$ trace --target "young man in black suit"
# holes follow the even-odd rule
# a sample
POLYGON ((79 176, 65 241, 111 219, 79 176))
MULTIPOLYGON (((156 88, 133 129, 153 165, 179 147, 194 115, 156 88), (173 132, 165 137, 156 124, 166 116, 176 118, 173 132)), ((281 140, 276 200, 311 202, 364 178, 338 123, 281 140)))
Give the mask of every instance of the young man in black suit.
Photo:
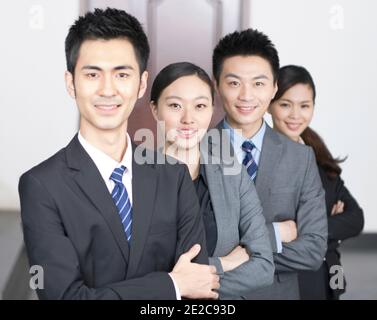
POLYGON ((67 70, 65 77, 68 92, 76 101, 80 114, 80 129, 70 143, 50 158, 27 172, 21 177, 19 187, 24 238, 29 259, 31 265, 40 265, 44 272, 44 289, 38 289, 40 299, 146 299, 217 298, 219 280, 214 267, 207 266, 208 259, 205 249, 205 236, 196 196, 188 171, 185 166, 179 164, 173 165, 143 164, 136 158, 127 129, 128 118, 137 100, 142 97, 146 89, 148 75, 146 71, 149 49, 147 38, 139 22, 124 11, 113 9, 97 10, 80 17, 70 29, 66 41, 67 70))

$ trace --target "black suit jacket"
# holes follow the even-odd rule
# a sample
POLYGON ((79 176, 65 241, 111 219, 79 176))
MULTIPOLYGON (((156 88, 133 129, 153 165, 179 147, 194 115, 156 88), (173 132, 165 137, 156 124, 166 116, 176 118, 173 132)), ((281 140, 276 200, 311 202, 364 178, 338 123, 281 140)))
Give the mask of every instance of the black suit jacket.
POLYGON ((130 246, 126 239, 117 209, 105 184, 95 164, 80 144, 76 135, 68 145, 53 156, 27 172, 20 179, 19 188, 24 239, 30 264, 43 266, 44 272, 44 289, 37 292, 41 299, 175 299, 176 295, 173 283, 167 272, 171 271, 179 256, 196 243, 201 244, 202 250, 195 260, 199 263, 208 263, 202 218, 199 214, 198 200, 187 167, 181 164, 171 165, 146 164, 140 165, 133 160, 133 214, 132 237, 130 246))
POLYGON ((301 299, 336 299, 346 290, 337 289, 332 291, 329 286, 329 278, 334 274, 329 274, 330 268, 334 265, 341 265, 339 251, 337 250, 341 242, 346 239, 356 236, 362 231, 364 224, 363 211, 345 186, 343 180, 338 176, 331 179, 323 168, 319 165, 319 172, 325 192, 326 204, 328 220, 328 249, 326 255, 326 259, 320 269, 314 272, 302 272, 299 278, 301 299), (332 207, 339 199, 344 203, 344 209, 343 213, 331 216, 332 207))

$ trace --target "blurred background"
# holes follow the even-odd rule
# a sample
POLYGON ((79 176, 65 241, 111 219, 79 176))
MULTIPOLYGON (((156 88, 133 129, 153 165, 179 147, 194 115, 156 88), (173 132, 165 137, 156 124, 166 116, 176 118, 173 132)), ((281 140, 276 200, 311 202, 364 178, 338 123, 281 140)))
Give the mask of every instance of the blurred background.
MULTIPOLYGON (((69 27, 80 14, 97 7, 116 7, 128 11, 141 21, 150 40, 151 54, 149 69, 151 81, 161 68, 171 62, 190 61, 200 65, 210 73, 212 51, 219 38, 230 32, 251 27, 266 33, 278 49, 282 65, 295 64, 304 66, 311 72, 317 87, 316 111, 312 126, 324 139, 333 155, 348 158, 342 165, 342 176, 348 188, 364 210, 365 224, 363 235, 342 243, 342 259, 348 286, 342 299, 377 299, 377 204, 374 200, 377 177, 377 131, 376 127, 377 109, 376 97, 377 51, 377 1, 371 0, 283 0, 112 0, 78 1, 19 0, 3 2, 0 12, 0 27, 2 46, 0 61, 2 73, 0 94, 0 276, 0 299, 34 299, 35 295, 29 288, 29 271, 24 251, 19 215, 18 180, 22 173, 47 158, 66 145, 77 131, 78 115, 74 101, 66 93, 64 81, 65 62, 64 41, 69 27)), ((147 105, 149 94, 137 104, 129 123, 131 134, 140 127, 156 129, 147 105)), ((217 103, 213 124, 217 123, 224 113, 217 103)), ((271 123, 268 114, 265 119, 271 123)))

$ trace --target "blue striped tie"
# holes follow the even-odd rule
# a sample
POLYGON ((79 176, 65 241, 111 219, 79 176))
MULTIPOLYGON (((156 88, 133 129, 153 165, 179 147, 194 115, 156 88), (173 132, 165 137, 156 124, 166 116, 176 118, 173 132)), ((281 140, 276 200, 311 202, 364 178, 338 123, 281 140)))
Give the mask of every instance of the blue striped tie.
POLYGON ((242 163, 246 168, 249 175, 255 183, 255 181, 258 167, 251 153, 255 146, 252 142, 248 141, 245 141, 242 145, 242 149, 246 154, 244 159, 242 163))
POLYGON ((126 166, 122 166, 118 168, 115 168, 110 177, 111 180, 115 182, 115 186, 111 194, 111 195, 119 213, 128 242, 131 238, 132 222, 132 208, 131 204, 126 188, 122 182, 123 175, 126 170, 126 166))

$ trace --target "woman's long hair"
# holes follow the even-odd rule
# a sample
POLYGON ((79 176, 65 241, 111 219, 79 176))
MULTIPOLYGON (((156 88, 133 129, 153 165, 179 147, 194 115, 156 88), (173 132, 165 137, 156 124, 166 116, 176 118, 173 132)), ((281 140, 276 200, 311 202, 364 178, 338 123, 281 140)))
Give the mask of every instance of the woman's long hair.
POLYGON ((333 157, 320 135, 308 126, 301 135, 301 137, 305 143, 313 148, 316 158, 317 164, 323 168, 329 177, 335 177, 340 175, 342 171, 341 166, 340 168, 339 163, 344 162, 346 158, 341 159, 333 157))

